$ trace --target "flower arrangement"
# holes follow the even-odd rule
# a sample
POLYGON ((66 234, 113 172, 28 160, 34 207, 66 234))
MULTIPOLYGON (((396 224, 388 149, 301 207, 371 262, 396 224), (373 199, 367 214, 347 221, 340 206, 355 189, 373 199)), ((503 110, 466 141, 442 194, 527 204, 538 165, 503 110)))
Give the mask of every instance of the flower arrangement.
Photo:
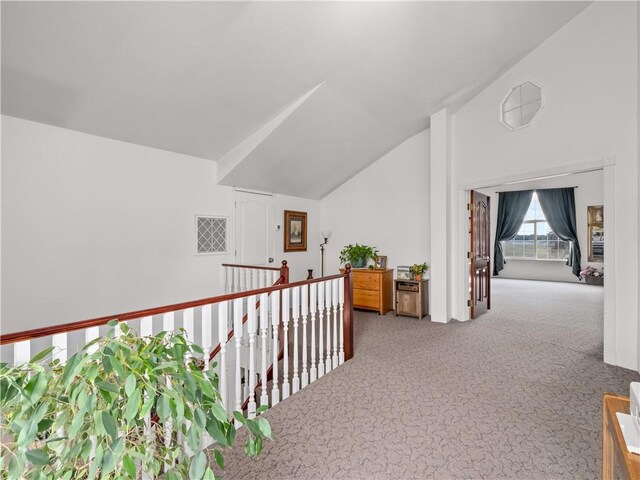
POLYGON ((597 268, 590 266, 588 266, 582 270, 579 275, 580 280, 586 279, 588 277, 604 277, 604 271, 597 268))

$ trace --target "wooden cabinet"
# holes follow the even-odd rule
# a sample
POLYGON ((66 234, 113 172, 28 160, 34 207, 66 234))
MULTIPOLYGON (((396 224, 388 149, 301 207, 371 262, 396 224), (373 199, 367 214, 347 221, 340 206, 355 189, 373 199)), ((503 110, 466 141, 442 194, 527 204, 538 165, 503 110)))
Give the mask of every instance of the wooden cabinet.
POLYGON ((380 315, 384 315, 393 309, 393 269, 352 269, 354 309, 355 308, 377 311, 380 315))
POLYGON ((396 306, 395 310, 397 315, 413 316, 419 318, 421 318, 428 314, 428 280, 415 281, 413 280, 394 280, 395 288, 396 306))

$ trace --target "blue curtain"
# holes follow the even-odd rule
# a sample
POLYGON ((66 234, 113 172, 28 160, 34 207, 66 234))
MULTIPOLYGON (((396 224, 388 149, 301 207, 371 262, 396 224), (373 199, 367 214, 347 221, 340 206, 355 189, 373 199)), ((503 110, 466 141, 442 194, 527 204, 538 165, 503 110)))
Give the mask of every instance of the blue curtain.
POLYGON ((501 242, 513 239, 519 231, 532 199, 533 190, 526 190, 524 191, 500 192, 499 197, 496 233, 494 248, 494 260, 493 275, 498 275, 499 271, 503 270, 506 262, 503 251, 501 242))
POLYGON ((549 225, 553 231, 560 239, 571 243, 570 250, 566 265, 571 266, 573 275, 579 276, 581 269, 580 264, 581 254, 577 236, 574 188, 559 188, 557 189, 548 189, 536 190, 537 196, 546 219, 549 225))

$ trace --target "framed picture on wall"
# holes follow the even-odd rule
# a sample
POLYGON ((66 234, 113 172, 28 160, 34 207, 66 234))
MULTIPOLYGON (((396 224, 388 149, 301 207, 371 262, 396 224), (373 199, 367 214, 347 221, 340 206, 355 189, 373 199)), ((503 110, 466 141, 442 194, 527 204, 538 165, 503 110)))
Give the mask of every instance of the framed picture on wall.
POLYGON ((600 205, 601 206, 588 206, 588 225, 600 224, 602 226, 604 221, 603 216, 604 218, 604 207, 600 205))
POLYGON ((597 206, 588 206, 588 262, 604 262, 604 242, 605 238, 604 231, 604 207, 601 205, 597 206))
POLYGON ((284 210, 284 222, 285 226, 284 231, 284 252, 307 251, 307 212, 302 212, 284 210))

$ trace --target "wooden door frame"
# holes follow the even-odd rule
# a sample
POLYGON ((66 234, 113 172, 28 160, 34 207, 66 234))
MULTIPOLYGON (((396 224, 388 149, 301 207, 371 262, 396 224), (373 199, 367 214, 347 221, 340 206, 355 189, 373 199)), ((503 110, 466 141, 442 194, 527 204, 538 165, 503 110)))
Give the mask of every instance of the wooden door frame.
POLYGON ((454 219, 457 224, 458 234, 455 239, 457 252, 453 255, 459 259, 457 263, 458 282, 454 280, 452 297, 458 307, 459 319, 465 321, 470 319, 470 309, 467 305, 470 289, 469 277, 470 267, 466 254, 470 247, 470 238, 468 230, 468 212, 465 206, 469 200, 471 190, 480 190, 508 184, 515 184, 544 178, 589 172, 590 171, 603 170, 604 203, 609 214, 605 216, 605 228, 607 232, 607 255, 605 255, 604 267, 607 272, 607 282, 604 292, 604 350, 603 354, 605 363, 617 365, 616 352, 616 337, 618 333, 616 327, 615 292, 616 271, 615 266, 615 190, 616 160, 615 155, 585 162, 567 165, 549 169, 533 171, 511 176, 484 180, 470 184, 459 185, 454 198, 458 205, 454 219))

